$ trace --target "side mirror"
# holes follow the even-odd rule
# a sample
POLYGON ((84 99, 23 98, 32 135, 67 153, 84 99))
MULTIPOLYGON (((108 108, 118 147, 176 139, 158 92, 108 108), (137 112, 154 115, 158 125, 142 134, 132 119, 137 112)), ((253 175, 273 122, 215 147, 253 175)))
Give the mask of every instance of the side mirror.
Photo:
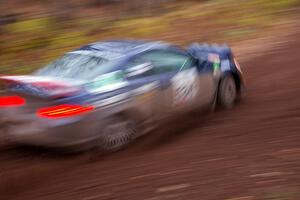
POLYGON ((126 70, 126 77, 129 78, 135 77, 138 76, 144 75, 152 71, 154 68, 151 62, 148 62, 141 64, 131 67, 126 70))

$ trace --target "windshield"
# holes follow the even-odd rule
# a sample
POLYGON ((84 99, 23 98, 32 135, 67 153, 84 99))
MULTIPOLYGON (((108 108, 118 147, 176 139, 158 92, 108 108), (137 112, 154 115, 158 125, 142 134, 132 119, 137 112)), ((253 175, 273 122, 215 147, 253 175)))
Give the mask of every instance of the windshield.
POLYGON ((115 62, 99 57, 91 55, 82 54, 74 53, 68 53, 61 58, 48 65, 35 73, 36 75, 43 76, 50 76, 64 78, 70 78, 86 80, 90 80, 104 73, 112 71, 114 66, 115 66, 115 62))

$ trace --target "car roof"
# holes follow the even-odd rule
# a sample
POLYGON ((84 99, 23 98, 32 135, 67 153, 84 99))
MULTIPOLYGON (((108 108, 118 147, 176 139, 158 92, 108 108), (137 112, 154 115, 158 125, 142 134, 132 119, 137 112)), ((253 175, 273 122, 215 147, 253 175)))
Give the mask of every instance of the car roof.
POLYGON ((106 56, 108 54, 114 55, 111 57, 118 57, 135 54, 149 50, 154 49, 164 49, 170 47, 171 47, 171 45, 163 42, 157 41, 132 40, 110 40, 108 41, 98 42, 90 44, 83 46, 75 51, 73 52, 83 52, 81 51, 94 52, 96 56, 98 54, 100 57, 104 52, 106 56))

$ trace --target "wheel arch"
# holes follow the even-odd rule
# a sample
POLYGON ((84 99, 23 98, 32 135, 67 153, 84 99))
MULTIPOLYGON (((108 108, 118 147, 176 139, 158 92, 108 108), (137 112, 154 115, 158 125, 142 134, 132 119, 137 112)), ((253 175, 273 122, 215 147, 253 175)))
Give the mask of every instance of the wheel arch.
POLYGON ((233 77, 233 79, 234 79, 238 94, 242 93, 241 92, 242 83, 240 75, 238 73, 231 71, 225 71, 220 78, 218 85, 218 90, 220 85, 220 84, 223 78, 229 75, 233 77))
POLYGON ((133 120, 134 120, 135 123, 139 123, 143 118, 142 112, 141 114, 137 109, 133 108, 127 108, 129 109, 120 110, 112 114, 112 116, 116 116, 129 118, 133 120))

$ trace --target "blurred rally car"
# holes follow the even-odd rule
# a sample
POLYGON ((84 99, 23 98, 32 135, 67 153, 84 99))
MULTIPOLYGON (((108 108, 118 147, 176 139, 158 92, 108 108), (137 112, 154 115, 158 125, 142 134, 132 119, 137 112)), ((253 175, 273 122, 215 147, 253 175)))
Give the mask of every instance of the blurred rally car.
POLYGON ((216 104, 228 108, 233 106, 240 94, 243 87, 242 72, 229 47, 225 46, 193 44, 185 50, 169 44, 161 42, 120 40, 93 43, 67 53, 62 57, 31 75, 17 76, 1 76, 0 80, 5 83, 6 89, 0 98, 0 119, 6 128, 5 134, 9 135, 13 141, 23 144, 35 145, 47 147, 69 147, 74 148, 85 147, 89 148, 97 146, 109 151, 113 151, 123 148, 134 139, 143 134, 152 127, 168 117, 195 110, 214 108, 216 104))

